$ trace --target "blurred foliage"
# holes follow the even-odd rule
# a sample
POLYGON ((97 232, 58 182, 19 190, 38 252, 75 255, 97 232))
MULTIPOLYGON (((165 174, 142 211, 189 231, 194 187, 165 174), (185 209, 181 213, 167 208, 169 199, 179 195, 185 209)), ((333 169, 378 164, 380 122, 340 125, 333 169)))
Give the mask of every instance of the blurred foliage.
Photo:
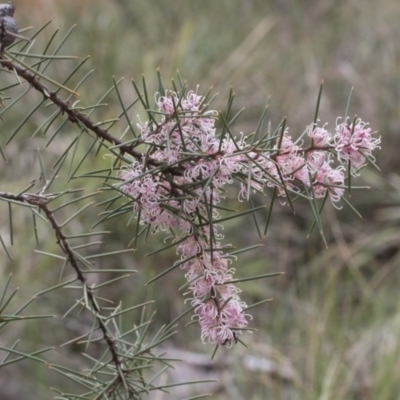
MULTIPOLYGON (((355 88, 350 111, 368 121, 382 136, 382 150, 377 162, 383 171, 381 175, 371 168, 362 175, 366 184, 372 187, 370 191, 355 192, 351 200, 364 217, 359 218, 345 206, 340 212, 328 207, 323 218, 329 245, 327 250, 317 233, 307 237, 311 214, 307 207, 297 206, 295 215, 277 203, 263 249, 243 254, 235 265, 239 277, 281 271, 287 273, 282 277, 242 284, 248 304, 271 296, 275 300, 254 311, 253 326, 260 330, 245 337, 251 353, 262 353, 265 345, 272 349, 274 360, 288 360, 299 378, 286 383, 271 375, 257 374, 240 369, 241 350, 237 347, 232 352, 237 354, 233 376, 224 382, 225 391, 214 395, 222 399, 365 399, 396 400, 400 391, 400 319, 398 289, 400 282, 399 263, 400 182, 397 150, 399 146, 399 66, 400 8, 395 0, 372 1, 344 0, 299 1, 225 0, 214 1, 156 0, 83 0, 73 2, 65 0, 15 0, 17 25, 40 27, 52 18, 53 22, 43 34, 49 39, 58 25, 60 38, 76 23, 77 27, 63 48, 62 54, 91 56, 84 68, 95 69, 90 82, 79 89, 81 105, 90 104, 112 86, 112 76, 140 79, 143 72, 151 87, 156 88, 156 68, 160 67, 164 78, 174 77, 178 68, 191 88, 199 84, 204 94, 212 84, 220 94, 213 106, 222 109, 231 84, 236 92, 235 109, 247 108, 235 127, 237 132, 253 132, 268 96, 272 95, 271 120, 275 125, 287 114, 290 133, 296 137, 312 119, 321 78, 325 83, 319 117, 334 124, 336 116, 343 115, 351 86, 355 88)), ((136 268, 140 273, 107 293, 116 300, 122 299, 126 306, 152 299, 156 300, 158 323, 170 321, 186 309, 183 298, 176 290, 184 281, 177 270, 161 281, 144 288, 144 283, 174 262, 176 255, 172 253, 145 258, 163 239, 157 236, 140 245, 134 259, 131 254, 107 260, 108 268, 136 268)), ((25 213, 14 216, 14 223, 21 227, 14 237, 14 262, 10 263, 2 252, 2 281, 12 271, 15 285, 29 288, 18 297, 21 304, 44 286, 54 284, 60 273, 49 260, 35 254, 25 257, 36 243, 25 213)), ((39 178, 36 148, 44 146, 53 132, 27 140, 43 121, 35 115, 6 150, 10 163, 1 170, 1 190, 19 191, 27 185, 25 171, 36 171, 39 178)), ((26 398, 50 398, 46 387, 58 385, 55 377, 24 363, 23 370, 4 369, 0 376, 0 398, 7 400, 26 398), (22 374, 25 385, 18 386, 22 374)), ((76 323, 58 319, 49 324, 44 332, 42 322, 29 322, 1 335, 2 342, 21 336, 28 347, 37 348, 69 340, 83 328, 76 323)), ((242 247, 259 241, 250 220, 225 226, 226 241, 242 247)), ((101 244, 105 252, 128 244, 132 236, 124 221, 111 220, 101 227, 114 233, 101 244)), ((170 345, 212 354, 212 349, 200 345, 196 326, 184 329, 182 325, 170 345)), ((2 124, 2 136, 8 136, 39 98, 30 93, 2 124)), ((54 295, 33 304, 44 314, 62 315, 66 308, 63 299, 54 295)), ((100 121, 119 113, 119 104, 115 97, 106 100, 108 107, 94 114, 100 121)), ((49 68, 49 74, 58 81, 72 68, 69 60, 49 68)), ((58 137, 47 150, 57 155, 70 141, 67 125, 63 130, 63 141, 58 137)), ((128 78, 119 86, 126 105, 134 97, 131 84, 128 78)), ((47 252, 56 246, 50 232, 41 228, 41 241, 47 252)), ((76 363, 73 354, 61 347, 58 354, 76 363)), ((0 226, 8 225, 8 213, 1 207, 0 226)), ((90 214, 78 223, 90 225, 90 214)), ((0 75, 1 86, 5 86, 5 77, 0 75)), ((98 166, 107 161, 97 157, 98 166)))

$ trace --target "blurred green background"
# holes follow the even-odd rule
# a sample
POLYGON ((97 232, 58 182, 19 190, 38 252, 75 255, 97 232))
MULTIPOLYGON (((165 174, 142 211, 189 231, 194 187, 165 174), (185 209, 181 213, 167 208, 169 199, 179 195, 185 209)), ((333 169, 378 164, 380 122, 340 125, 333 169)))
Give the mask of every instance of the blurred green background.
MULTIPOLYGON (((91 104, 112 85, 112 77, 127 77, 120 89, 124 99, 134 98, 130 77, 140 80, 143 72, 150 88, 155 87, 156 69, 160 68, 166 84, 179 71, 192 89, 200 84, 200 92, 206 93, 211 85, 219 94, 212 108, 223 110, 231 85, 237 93, 233 109, 247 108, 234 127, 236 133, 254 131, 267 99, 271 95, 270 119, 274 128, 286 114, 290 134, 296 138, 312 120, 320 83, 324 79, 324 88, 319 117, 332 128, 337 117, 344 114, 349 93, 354 85, 350 115, 357 114, 382 136, 382 150, 376 158, 382 172, 369 167, 363 171, 359 184, 371 186, 371 190, 352 192, 351 201, 364 217, 359 219, 347 206, 339 211, 327 204, 323 216, 328 249, 316 232, 307 237, 312 214, 307 203, 296 205, 296 216, 287 207, 276 204, 270 228, 261 249, 241 256, 235 266, 240 277, 282 271, 285 275, 241 285, 243 298, 250 304, 270 297, 274 300, 253 310, 252 327, 259 329, 243 338, 249 347, 219 351, 219 358, 229 360, 225 366, 214 365, 220 384, 211 388, 218 399, 312 399, 397 400, 400 395, 400 343, 399 261, 400 185, 399 167, 400 7, 395 0, 322 0, 318 1, 204 0, 74 0, 15 0, 15 17, 20 27, 33 26, 35 30, 54 17, 52 24, 37 40, 42 49, 58 26, 62 36, 76 22, 75 31, 60 53, 83 56, 91 54, 85 70, 95 69, 91 82, 79 89, 82 105, 91 104), (256 356, 254 369, 244 362, 246 354, 256 356)), ((161 235, 142 245, 136 253, 107 260, 107 268, 135 267, 140 273, 114 287, 107 295, 128 305, 152 299, 156 300, 157 324, 169 321, 185 310, 184 298, 177 289, 185 281, 177 270, 152 286, 142 287, 148 279, 174 263, 174 251, 149 258, 143 256, 162 242, 161 235)), ((0 277, 3 281, 12 271, 14 286, 25 287, 21 300, 57 282, 60 271, 51 262, 31 252, 35 245, 28 223, 22 214, 15 217, 22 227, 15 234, 16 258, 12 264, 2 253, 0 277)), ((25 362, 19 366, 0 371, 0 398, 4 400, 53 398, 47 387, 67 384, 43 369, 25 362)), ((19 191, 32 179, 25 172, 37 164, 36 147, 43 147, 42 139, 26 140, 41 123, 40 116, 31 120, 30 131, 21 132, 5 151, 12 161, 1 169, 1 190, 19 191)), ((2 332, 1 342, 9 344, 19 336, 32 350, 44 344, 64 342, 80 334, 82 321, 56 319, 50 322, 24 323, 2 332)), ((197 326, 181 327, 170 343, 170 348, 210 355, 214 349, 201 343, 197 326)), ((250 219, 228 223, 225 229, 226 242, 243 247, 261 242, 250 219)), ((102 229, 114 231, 103 246, 102 252, 127 246, 132 236, 124 219, 104 223, 102 229)), ((45 301, 32 304, 33 310, 60 315, 71 306, 63 297, 55 294, 45 301)), ((8 124, 16 125, 35 102, 27 96, 25 106, 9 112, 0 129, 8 133, 8 124)), ((79 346, 71 346, 56 353, 79 367, 79 346)), ((111 118, 120 111, 116 99, 95 115, 100 120, 111 118)), ((72 67, 69 60, 50 70, 52 78, 61 80, 72 67)), ((55 250, 51 233, 42 228, 42 249, 55 250)), ((1 213, 1 231, 7 230, 7 214, 1 213)), ((57 154, 57 143, 49 151, 57 154)), ((175 398, 154 395, 154 399, 175 398)), ((180 367, 178 362, 176 372, 179 381, 180 367)))

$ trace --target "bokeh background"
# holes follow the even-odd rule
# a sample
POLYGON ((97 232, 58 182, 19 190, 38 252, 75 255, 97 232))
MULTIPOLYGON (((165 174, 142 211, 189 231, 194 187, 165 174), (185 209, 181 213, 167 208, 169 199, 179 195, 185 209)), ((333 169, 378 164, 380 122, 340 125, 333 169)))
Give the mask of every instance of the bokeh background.
MULTIPOLYGON (((14 0, 19 27, 33 26, 35 31, 53 17, 53 22, 38 40, 47 41, 58 26, 62 37, 75 23, 75 30, 62 49, 63 54, 91 56, 85 69, 95 68, 94 79, 79 90, 81 104, 91 104, 112 85, 112 77, 127 77, 120 89, 125 100, 133 97, 130 77, 140 80, 144 73, 150 89, 156 85, 156 69, 160 68, 167 86, 178 70, 191 89, 200 84, 200 92, 206 93, 211 86, 219 94, 212 107, 223 111, 231 86, 236 94, 234 109, 247 108, 234 126, 235 133, 254 131, 267 99, 271 95, 269 118, 273 127, 286 115, 291 136, 299 135, 313 119, 318 92, 322 78, 324 85, 319 117, 332 128, 337 117, 344 114, 350 90, 354 87, 349 115, 357 114, 382 136, 382 150, 376 159, 381 171, 368 166, 358 183, 372 189, 352 192, 351 201, 362 215, 362 220, 346 205, 340 211, 327 204, 323 216, 328 248, 316 232, 308 236, 312 214, 307 203, 296 205, 296 215, 287 207, 276 204, 263 248, 241 255, 235 267, 240 277, 282 271, 285 275, 241 285, 244 299, 250 304, 269 297, 274 300, 254 309, 252 326, 258 330, 243 337, 249 348, 238 347, 220 351, 214 364, 192 361, 203 354, 208 361, 213 348, 200 342, 198 326, 181 327, 166 347, 192 362, 190 367, 176 363, 175 375, 164 378, 177 380, 216 377, 220 383, 172 396, 157 394, 153 399, 184 398, 202 389, 219 399, 312 399, 397 400, 400 395, 400 335, 399 269, 400 179, 399 173, 400 8, 396 0, 303 0, 217 0, 78 0, 14 0)), ((176 254, 165 252, 147 259, 143 256, 162 243, 162 236, 146 242, 133 254, 107 259, 107 268, 136 268, 139 274, 112 287, 106 295, 127 306, 152 299, 156 300, 157 317, 154 329, 185 311, 184 297, 178 289, 184 281, 178 270, 153 285, 143 287, 146 281, 174 263, 176 254)), ((17 215, 20 228, 15 233, 15 261, 10 263, 2 253, 0 277, 3 282, 12 271, 14 285, 24 289, 17 299, 22 302, 45 287, 56 284, 60 271, 52 262, 33 253, 35 244, 29 223, 17 215)), ((60 385, 68 392, 68 383, 41 367, 25 362, 16 367, 0 370, 0 399, 5 400, 54 398, 48 388, 60 385)), ((84 331, 84 320, 55 320, 14 324, 1 333, 0 342, 9 344, 19 337, 28 350, 64 342, 84 331)), ((42 139, 27 140, 32 132, 20 132, 6 151, 12 162, 1 167, 1 190, 19 191, 29 182, 26 171, 37 164, 36 147, 43 147, 42 139)), ((241 247, 261 243, 250 218, 230 222, 225 228, 226 242, 241 247)), ((102 252, 127 246, 132 236, 123 219, 116 219, 103 224, 102 228, 113 231, 102 246, 102 252)), ((61 314, 71 306, 66 297, 55 295, 31 305, 33 312, 61 314)), ((30 97, 1 123, 1 131, 6 132, 21 120, 33 103, 30 97)), ((55 350, 73 366, 80 368, 79 345, 55 350)), ((53 78, 61 80, 72 67, 69 60, 50 70, 53 78)), ((103 120, 118 113, 119 102, 115 101, 95 117, 103 120)), ((49 231, 43 230, 41 250, 56 250, 49 231)), ((33 132, 41 123, 40 115, 30 120, 33 132)), ((6 230, 7 217, 1 216, 2 232, 6 230)), ((79 223, 90 225, 90 212, 79 223)), ((56 154, 61 140, 48 150, 56 154)))

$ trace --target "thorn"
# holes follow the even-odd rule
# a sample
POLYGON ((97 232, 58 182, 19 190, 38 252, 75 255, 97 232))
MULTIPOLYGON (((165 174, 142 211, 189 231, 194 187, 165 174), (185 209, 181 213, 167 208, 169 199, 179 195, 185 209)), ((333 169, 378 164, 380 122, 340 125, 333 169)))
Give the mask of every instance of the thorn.
POLYGON ((6 30, 7 35, 12 36, 12 37, 26 41, 30 43, 32 42, 32 40, 16 33, 6 30))

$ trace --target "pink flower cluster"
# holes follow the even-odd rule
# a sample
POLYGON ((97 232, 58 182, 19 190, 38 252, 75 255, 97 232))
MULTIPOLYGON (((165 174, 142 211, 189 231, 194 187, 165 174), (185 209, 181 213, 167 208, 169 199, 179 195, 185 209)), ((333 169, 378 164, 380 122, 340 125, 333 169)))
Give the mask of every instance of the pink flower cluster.
MULTIPOLYGON (((182 267, 186 272, 185 276, 189 284, 188 292, 192 295, 191 303, 194 308, 195 316, 201 326, 201 337, 203 341, 207 341, 213 344, 228 345, 235 343, 237 334, 241 333, 241 329, 245 328, 248 324, 244 311, 246 304, 240 300, 238 294, 240 290, 228 281, 233 280, 234 269, 229 268, 230 259, 220 250, 221 246, 219 242, 215 242, 213 251, 209 251, 210 242, 209 227, 205 227, 200 230, 203 237, 191 236, 177 247, 178 252, 184 261, 182 267)), ((222 238, 214 225, 214 235, 218 238, 222 238)))
POLYGON ((175 91, 157 99, 161 120, 157 123, 153 121, 138 124, 143 142, 147 147, 147 154, 142 160, 134 161, 130 167, 121 171, 120 176, 123 182, 121 189, 134 200, 134 210, 140 217, 142 224, 151 225, 153 232, 173 229, 179 232, 176 237, 177 252, 181 258, 178 263, 185 272, 195 316, 201 326, 201 340, 220 345, 231 345, 248 325, 248 316, 244 312, 246 305, 239 298, 239 289, 232 284, 234 269, 228 267, 232 259, 223 251, 220 241, 222 237, 215 222, 219 217, 217 205, 223 197, 223 187, 237 178, 241 183, 239 198, 246 199, 252 192, 262 192, 265 186, 276 188, 278 195, 285 197, 291 192, 297 193, 312 185, 314 196, 318 199, 329 195, 332 202, 338 202, 344 194, 344 165, 333 167, 335 154, 339 163, 350 162, 353 168, 360 168, 380 142, 380 138, 372 139, 371 132, 365 123, 359 120, 353 128, 349 123, 338 124, 333 135, 323 127, 310 126, 307 132, 312 144, 305 148, 294 142, 285 130, 270 149, 257 143, 249 145, 244 135, 235 140, 230 137, 217 137, 215 123, 218 113, 214 111, 206 111, 203 97, 194 92, 180 97, 175 91), (148 163, 149 156, 155 163, 148 163), (165 170, 160 165, 170 167, 165 170))
POLYGON ((249 197, 248 189, 250 186, 251 192, 262 191, 263 186, 273 187, 277 189, 278 196, 286 197, 289 192, 301 192, 304 186, 309 188, 312 186, 315 198, 320 199, 328 195, 333 204, 341 200, 345 190, 345 170, 344 163, 350 163, 352 175, 357 175, 357 171, 364 166, 367 157, 373 158, 372 151, 379 147, 380 139, 372 137, 371 129, 367 127, 367 123, 357 119, 354 128, 349 122, 338 124, 333 135, 324 127, 315 127, 314 124, 308 127, 307 133, 311 141, 311 145, 305 148, 295 143, 286 131, 277 141, 275 147, 264 152, 249 151, 248 156, 250 162, 248 175, 252 177, 250 185, 243 181, 240 194, 241 198, 249 197), (333 168, 334 158, 339 161, 339 165, 333 168))
POLYGON ((241 171, 243 155, 234 155, 238 148, 231 139, 218 139, 215 133, 215 120, 217 113, 213 111, 206 112, 202 110, 202 97, 190 91, 187 96, 179 101, 176 93, 158 98, 159 111, 165 114, 157 126, 149 122, 139 124, 143 142, 152 149, 152 159, 170 165, 179 161, 181 173, 171 174, 156 172, 144 166, 144 162, 134 161, 129 169, 122 170, 120 175, 124 183, 121 189, 134 200, 134 212, 140 213, 141 223, 151 225, 154 232, 159 230, 178 229, 182 235, 178 239, 177 251, 181 258, 179 263, 186 274, 192 304, 196 318, 200 324, 202 340, 221 345, 231 345, 248 323, 244 310, 246 306, 238 297, 239 289, 229 282, 233 279, 234 270, 229 267, 230 260, 228 255, 224 253, 218 240, 223 238, 214 224, 211 233, 209 224, 198 226, 211 218, 218 219, 219 215, 215 206, 221 199, 222 189, 226 184, 232 182, 232 175, 241 171), (185 162, 189 153, 194 156, 185 162))

